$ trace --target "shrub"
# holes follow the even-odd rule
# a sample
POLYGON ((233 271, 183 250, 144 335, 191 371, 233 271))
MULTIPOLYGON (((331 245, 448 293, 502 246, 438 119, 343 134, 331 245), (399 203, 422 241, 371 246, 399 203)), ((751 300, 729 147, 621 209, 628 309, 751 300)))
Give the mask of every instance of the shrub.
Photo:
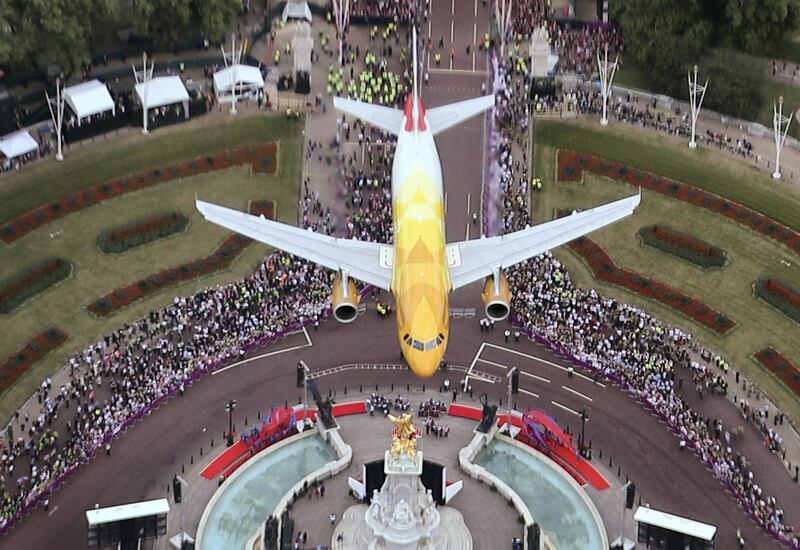
POLYGON ((767 346, 754 354, 755 359, 763 366, 782 381, 800 398, 800 370, 785 357, 771 346, 767 346))
POLYGON ((67 334, 56 327, 49 327, 37 335, 15 352, 9 355, 0 366, 0 393, 9 387, 25 370, 38 361, 51 351, 61 346, 67 339, 67 334))

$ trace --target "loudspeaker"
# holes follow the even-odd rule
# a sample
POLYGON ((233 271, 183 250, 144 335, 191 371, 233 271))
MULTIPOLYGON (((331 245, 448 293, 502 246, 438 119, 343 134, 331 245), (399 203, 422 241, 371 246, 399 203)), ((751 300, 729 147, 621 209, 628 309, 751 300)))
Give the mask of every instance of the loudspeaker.
POLYGON ((297 364, 297 386, 298 388, 303 387, 305 380, 305 370, 301 364, 297 364))
POLYGON ((176 475, 173 479, 172 483, 173 485, 173 491, 174 501, 176 504, 180 504, 182 500, 182 489, 181 484, 176 475))
POLYGON ((635 496, 636 488, 635 483, 631 483, 627 486, 625 498, 625 502, 626 508, 631 509, 633 508, 635 496))
POLYGON ((298 71, 296 75, 295 92, 299 94, 309 94, 311 90, 310 85, 310 77, 308 72, 304 71, 298 71))
POLYGON ((279 550, 278 521, 274 516, 269 516, 264 524, 263 545, 264 550, 279 550))
POLYGON ((511 380, 511 386, 512 394, 518 394, 519 392, 519 371, 517 368, 512 375, 511 380))

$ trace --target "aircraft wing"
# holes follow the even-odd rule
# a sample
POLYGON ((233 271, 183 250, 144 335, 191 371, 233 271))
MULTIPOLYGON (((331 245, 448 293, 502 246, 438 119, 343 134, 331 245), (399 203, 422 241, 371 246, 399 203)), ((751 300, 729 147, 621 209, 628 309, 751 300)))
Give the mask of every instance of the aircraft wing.
POLYGON ((336 109, 351 115, 368 123, 378 127, 395 135, 401 130, 404 114, 402 110, 339 97, 333 97, 333 104, 336 109))
POLYGON ((196 207, 206 220, 333 270, 347 270, 349 276, 385 290, 391 290, 393 248, 389 245, 333 237, 274 221, 196 199, 196 207))
POLYGON ((638 194, 584 211, 501 236, 464 241, 447 245, 447 255, 453 289, 454 290, 491 275, 496 268, 508 268, 518 263, 617 221, 631 214, 640 202, 642 195, 638 194))

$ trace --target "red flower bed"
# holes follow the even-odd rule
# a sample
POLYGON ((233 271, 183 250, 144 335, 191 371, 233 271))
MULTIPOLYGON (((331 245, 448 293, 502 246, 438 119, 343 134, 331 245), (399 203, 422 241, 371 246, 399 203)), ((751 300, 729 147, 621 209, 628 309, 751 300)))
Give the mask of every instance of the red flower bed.
POLYGON ((797 396, 800 396, 800 370, 786 358, 771 346, 767 346, 754 354, 757 361, 785 383, 797 396))
POLYGON ((643 243, 673 255, 703 268, 724 267, 726 259, 725 252, 720 248, 690 235, 662 225, 651 225, 643 227, 637 232, 643 243))
POLYGON ((672 198, 699 206, 748 226, 759 233, 787 246, 800 255, 800 233, 781 224, 747 207, 696 187, 663 177, 619 163, 600 158, 593 155, 563 149, 558 151, 557 162, 557 181, 580 181, 585 170, 657 192, 672 198))
POLYGON ((145 220, 133 223, 101 234, 98 238, 98 246, 104 253, 117 254, 184 230, 189 225, 189 220, 182 214, 173 211, 173 213, 153 216, 145 220))
POLYGON ((760 279, 754 284, 754 291, 757 296, 776 308, 795 321, 800 323, 800 292, 779 280, 772 278, 760 279))
POLYGON ((43 261, 5 281, 0 284, 0 313, 8 314, 33 296, 43 291, 68 277, 72 271, 72 265, 69 261, 59 258, 52 258, 43 261))
POLYGON ((602 247, 589 239, 582 237, 572 241, 567 245, 582 257, 592 270, 595 278, 625 288, 642 296, 653 299, 678 311, 720 334, 724 334, 735 326, 735 322, 727 316, 694 298, 683 293, 665 284, 632 271, 619 268, 602 247))
MULTIPOLYGON (((189 280, 227 268, 239 254, 240 254, 254 241, 239 234, 232 234, 224 239, 211 255, 188 262, 163 270, 125 286, 120 287, 89 304, 87 308, 90 312, 100 317, 104 317, 138 300, 163 289, 189 280)), ((254 215, 263 215, 268 218, 274 219, 274 202, 266 200, 255 200, 250 203, 249 212, 254 215)))
POLYGON ((265 143, 252 146, 247 146, 203 156, 154 169, 149 169, 130 176, 125 176, 88 187, 64 196, 49 204, 43 205, 4 224, 0 230, 0 236, 6 243, 10 243, 43 225, 66 215, 127 193, 150 187, 157 184, 209 172, 217 171, 244 164, 250 164, 254 172, 267 173, 275 173, 277 166, 277 143, 265 143))
POLYGON ((33 364, 42 358, 51 351, 61 346, 67 339, 67 334, 56 327, 49 327, 29 341, 21 348, 6 358, 0 367, 0 393, 6 389, 33 364))

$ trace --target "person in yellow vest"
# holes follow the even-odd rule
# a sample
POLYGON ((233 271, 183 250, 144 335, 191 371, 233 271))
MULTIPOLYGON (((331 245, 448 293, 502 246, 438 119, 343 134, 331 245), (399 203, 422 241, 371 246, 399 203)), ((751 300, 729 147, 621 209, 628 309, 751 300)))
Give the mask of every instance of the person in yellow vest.
POLYGON ((280 61, 281 53, 282 52, 278 49, 276 49, 274 53, 274 62, 275 66, 278 66, 280 61))

